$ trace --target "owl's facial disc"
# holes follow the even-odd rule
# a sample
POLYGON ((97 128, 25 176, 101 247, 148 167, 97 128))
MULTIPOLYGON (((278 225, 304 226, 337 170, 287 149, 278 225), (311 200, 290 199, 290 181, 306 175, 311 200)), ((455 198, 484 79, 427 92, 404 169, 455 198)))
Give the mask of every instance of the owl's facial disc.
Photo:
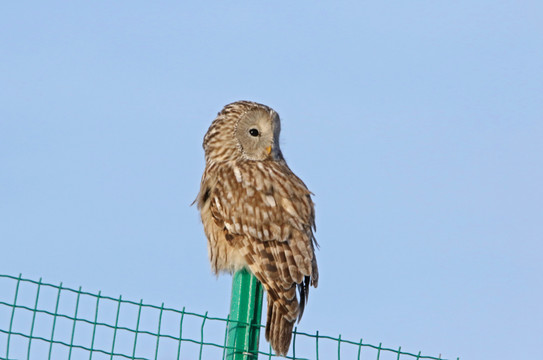
POLYGON ((235 133, 243 154, 248 160, 264 160, 270 156, 274 147, 275 119, 270 116, 270 113, 261 109, 255 109, 246 113, 240 118, 236 127, 235 133))

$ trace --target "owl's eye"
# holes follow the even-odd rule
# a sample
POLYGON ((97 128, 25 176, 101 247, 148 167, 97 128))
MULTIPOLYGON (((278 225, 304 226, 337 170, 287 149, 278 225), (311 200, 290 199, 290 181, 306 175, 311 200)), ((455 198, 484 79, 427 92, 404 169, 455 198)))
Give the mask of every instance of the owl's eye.
POLYGON ((254 137, 259 136, 259 131, 257 129, 253 128, 249 130, 249 134, 254 137))

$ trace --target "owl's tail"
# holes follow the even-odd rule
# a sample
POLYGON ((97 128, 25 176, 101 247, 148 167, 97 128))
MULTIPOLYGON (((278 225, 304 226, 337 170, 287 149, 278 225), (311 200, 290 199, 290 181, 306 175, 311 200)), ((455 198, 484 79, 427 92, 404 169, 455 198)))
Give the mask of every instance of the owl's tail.
POLYGON ((284 308, 280 305, 279 301, 275 301, 268 295, 267 319, 266 323, 265 334, 266 340, 269 341, 273 349, 277 355, 286 356, 290 346, 292 336, 292 332, 296 319, 296 315, 292 320, 292 315, 286 314, 284 308))
POLYGON ((293 328, 297 319, 299 320, 303 314, 304 308, 307 301, 308 289, 310 278, 306 276, 304 280, 301 284, 293 284, 291 288, 287 291, 275 291, 268 288, 267 304, 268 302, 267 313, 267 318, 265 332, 266 341, 269 341, 273 349, 277 355, 286 356, 290 346, 293 328), (300 300, 299 303, 296 295, 296 288, 298 288, 300 300))

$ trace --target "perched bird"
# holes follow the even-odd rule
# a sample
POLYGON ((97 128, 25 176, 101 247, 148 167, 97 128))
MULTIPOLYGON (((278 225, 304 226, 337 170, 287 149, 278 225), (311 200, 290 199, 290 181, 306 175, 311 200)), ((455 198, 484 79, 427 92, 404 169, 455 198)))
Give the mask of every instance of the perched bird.
POLYGON ((315 227, 315 214, 310 192, 302 181, 291 171, 282 155, 279 144, 280 118, 274 110, 264 105, 247 101, 239 101, 225 106, 208 129, 203 142, 206 163, 197 200, 205 233, 208 240, 208 251, 213 273, 227 272, 231 273, 247 267, 263 285, 267 293, 267 317, 265 335, 277 355, 286 355, 290 346, 292 330, 296 320, 301 318, 308 298, 309 284, 317 288, 318 272, 315 251, 317 244, 313 231, 315 227))

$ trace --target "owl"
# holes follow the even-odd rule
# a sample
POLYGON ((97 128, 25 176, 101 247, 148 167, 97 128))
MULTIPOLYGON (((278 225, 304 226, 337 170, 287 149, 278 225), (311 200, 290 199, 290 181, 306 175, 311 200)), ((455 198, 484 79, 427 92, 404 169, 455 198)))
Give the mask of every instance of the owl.
POLYGON ((318 271, 314 248, 318 246, 314 236, 315 224, 315 213, 311 193, 302 180, 295 175, 288 166, 279 147, 280 123, 279 115, 268 106, 248 101, 239 101, 225 106, 208 129, 203 142, 206 164, 199 193, 196 200, 207 239, 209 259, 213 273, 234 272, 246 267, 261 282, 267 294, 267 315, 265 335, 277 355, 286 355, 290 346, 292 330, 296 320, 300 321, 308 298, 309 286, 318 287, 318 271))

